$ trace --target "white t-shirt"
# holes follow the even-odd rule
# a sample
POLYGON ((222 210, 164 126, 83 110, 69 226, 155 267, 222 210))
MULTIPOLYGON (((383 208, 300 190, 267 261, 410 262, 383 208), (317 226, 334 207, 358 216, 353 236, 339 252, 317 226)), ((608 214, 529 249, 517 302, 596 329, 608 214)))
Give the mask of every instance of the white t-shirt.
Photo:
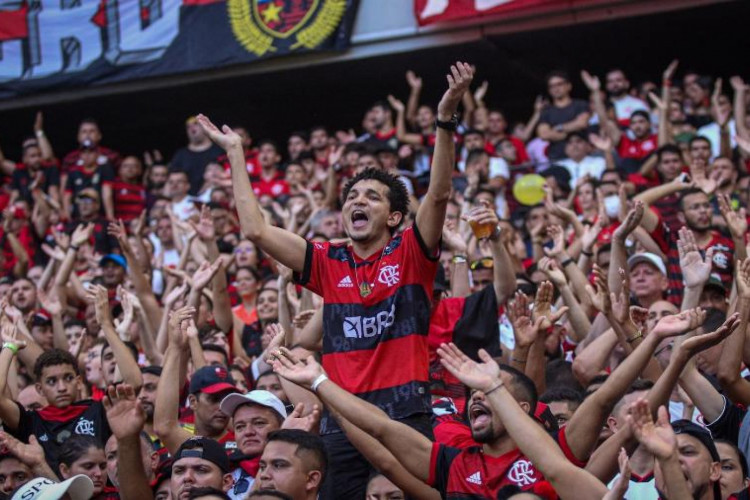
POLYGON ((648 106, 641 99, 628 95, 616 100, 612 100, 618 122, 629 122, 632 113, 639 110, 650 113, 648 106))
MULTIPOLYGON (((720 127, 715 121, 702 127, 697 130, 697 135, 705 137, 711 142, 711 162, 720 154, 720 142, 721 140, 720 127)), ((736 142, 734 138, 736 135, 735 119, 730 119, 728 126, 729 126, 730 143, 732 148, 736 148, 736 142)))
POLYGON ((577 180, 587 174, 594 179, 599 179, 606 168, 606 162, 604 158, 589 155, 583 158, 579 163, 569 158, 562 159, 554 162, 557 165, 565 167, 571 175, 570 184, 571 189, 575 189, 575 187, 577 180))
POLYGON ((189 195, 179 202, 172 202, 171 207, 173 212, 179 219, 184 221, 188 219, 194 214, 198 213, 197 208, 189 195))

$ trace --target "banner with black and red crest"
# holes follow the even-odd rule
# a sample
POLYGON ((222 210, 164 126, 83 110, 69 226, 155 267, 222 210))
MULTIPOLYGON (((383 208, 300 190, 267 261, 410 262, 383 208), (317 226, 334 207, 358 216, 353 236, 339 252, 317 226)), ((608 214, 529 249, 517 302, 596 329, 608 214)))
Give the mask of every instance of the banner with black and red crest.
POLYGON ((163 75, 193 72, 287 55, 321 50, 342 50, 348 47, 358 0, 0 0, 0 99, 37 92, 111 83, 163 75))

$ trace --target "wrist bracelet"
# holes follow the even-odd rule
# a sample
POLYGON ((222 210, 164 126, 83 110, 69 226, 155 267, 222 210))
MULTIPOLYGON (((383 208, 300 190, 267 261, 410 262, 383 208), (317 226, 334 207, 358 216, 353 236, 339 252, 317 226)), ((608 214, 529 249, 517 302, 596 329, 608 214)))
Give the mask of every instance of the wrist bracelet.
POLYGON ((502 230, 502 227, 498 224, 494 229, 492 233, 489 237, 490 240, 495 241, 498 239, 501 234, 502 230))
POLYGON ((463 255, 454 255, 452 258, 452 262, 455 264, 462 263, 467 263, 467 256, 463 255))
POLYGON ((511 360, 517 363, 519 363, 523 364, 527 362, 527 360, 525 359, 520 359, 513 357, 511 357, 511 360))
POLYGON ((594 256, 593 252, 589 251, 581 250, 581 254, 585 256, 590 258, 594 256))
POLYGON ((561 262, 561 267, 566 267, 574 262, 572 258, 568 258, 561 262))
POLYGON ((494 387, 488 391, 484 393, 485 397, 489 395, 496 390, 502 387, 503 385, 503 383, 501 382, 494 387))
POLYGON ((320 375, 319 375, 311 385, 311 389, 313 392, 317 392, 317 390, 321 383, 322 383, 327 380, 328 380, 328 376, 324 373, 320 375))
POLYGON ((74 249, 72 250, 78 251, 80 247, 72 244, 70 244, 69 247, 69 249, 74 249))
POLYGON ((640 331, 634 335, 626 340, 627 343, 630 344, 636 340, 643 338, 643 333, 640 331))
POLYGON ((18 345, 12 342, 4 342, 2 346, 3 349, 7 349, 13 352, 14 355, 17 355, 19 349, 18 345))

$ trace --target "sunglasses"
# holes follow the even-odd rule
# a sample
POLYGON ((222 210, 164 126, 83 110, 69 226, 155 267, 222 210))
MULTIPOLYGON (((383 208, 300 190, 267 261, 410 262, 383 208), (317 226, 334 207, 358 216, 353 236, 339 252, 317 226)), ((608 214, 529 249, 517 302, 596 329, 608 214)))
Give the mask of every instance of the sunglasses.
POLYGON ((470 267, 471 270, 488 269, 494 269, 494 262, 492 257, 486 257, 481 259, 471 262, 470 267))

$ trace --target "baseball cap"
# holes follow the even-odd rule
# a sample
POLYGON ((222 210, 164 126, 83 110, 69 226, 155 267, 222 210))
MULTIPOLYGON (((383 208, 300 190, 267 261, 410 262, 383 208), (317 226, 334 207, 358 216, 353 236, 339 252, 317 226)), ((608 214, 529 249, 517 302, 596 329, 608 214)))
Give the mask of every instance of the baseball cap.
POLYGON ((67 493, 72 500, 88 500, 93 495, 94 487, 92 480, 86 475, 80 474, 59 483, 45 477, 38 477, 31 480, 19 488, 10 500, 59 500, 67 493))
MULTIPOLYGON (((681 419, 671 423, 673 430, 676 434, 687 434, 699 440, 704 447, 709 451, 713 462, 721 462, 720 456, 713 440, 712 435, 709 430, 687 419, 681 419)), ((717 480, 713 486, 715 498, 721 498, 720 484, 717 480)))
POLYGON ((628 266, 628 270, 632 270, 632 269, 636 264, 644 262, 648 263, 657 268, 662 274, 666 276, 667 272, 666 267, 662 259, 655 254, 648 252, 634 254, 634 255, 629 258, 627 262, 628 266))
POLYGON ((221 401, 220 406, 221 411, 227 415, 232 416, 238 407, 245 404, 254 404, 270 408, 278 413, 283 419, 287 417, 286 409, 284 403, 276 396, 270 392, 265 390, 253 390, 244 395, 235 393, 227 396, 221 401))
POLYGON ((555 431, 559 429, 558 423, 556 417, 552 414, 551 410, 548 405, 542 402, 537 402, 534 414, 534 419, 545 427, 549 431, 555 431))
POLYGON ((127 263, 126 259, 122 256, 117 254, 107 254, 101 258, 99 262, 99 266, 102 267, 108 262, 111 262, 123 268, 123 269, 127 270, 127 263))
POLYGON ((227 369, 222 366, 209 365, 201 368, 194 373, 191 379, 189 389, 190 394, 201 392, 209 394, 213 394, 225 391, 237 391, 232 379, 227 369))
POLYGON ((98 201, 100 200, 100 196, 97 190, 93 188, 85 188, 77 193, 76 198, 78 199, 82 198, 86 198, 98 201))
POLYGON ((32 326, 48 326, 52 324, 51 317, 46 312, 42 311, 38 311, 33 314, 32 320, 32 326))
POLYGON ((200 458, 212 462, 224 473, 230 472, 230 464, 228 456, 223 445, 212 439, 200 436, 194 436, 183 442, 174 457, 173 465, 183 458, 200 458))
POLYGON ((704 286, 704 289, 711 287, 716 289, 720 291, 720 293, 726 296, 727 292, 727 289, 720 277, 716 274, 712 273, 704 286))

